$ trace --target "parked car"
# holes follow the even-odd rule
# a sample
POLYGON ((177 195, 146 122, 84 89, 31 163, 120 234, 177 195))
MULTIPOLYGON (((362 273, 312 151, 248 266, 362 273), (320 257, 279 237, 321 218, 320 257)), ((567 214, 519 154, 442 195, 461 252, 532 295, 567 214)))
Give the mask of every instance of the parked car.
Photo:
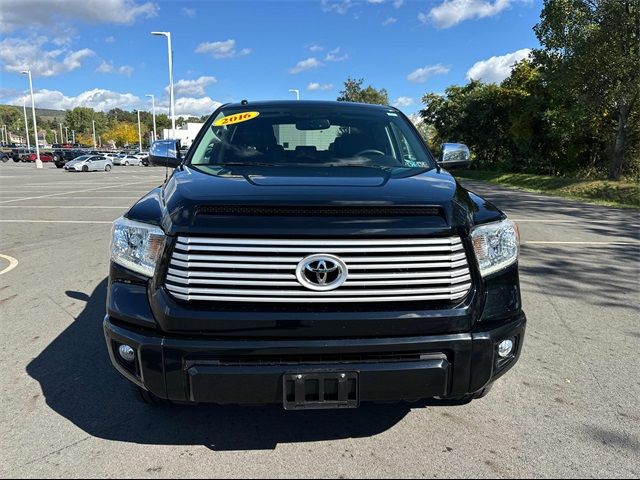
MULTIPOLYGON (((52 162, 54 161, 54 157, 52 153, 48 152, 41 152, 40 155, 40 160, 43 162, 52 162)), ((35 162, 37 158, 37 156, 35 152, 25 156, 23 161, 26 162, 35 162)))
POLYGON ((108 354, 114 367, 137 388, 139 398, 151 403, 162 401, 231 404, 278 404, 289 410, 357 407, 363 402, 389 402, 427 398, 463 403, 485 396, 493 383, 517 363, 523 344, 526 320, 522 310, 518 269, 519 240, 517 226, 488 201, 466 190, 445 168, 469 166, 470 150, 462 144, 444 144, 440 159, 434 157, 409 119, 397 108, 344 102, 286 101, 224 104, 209 118, 185 158, 177 140, 155 142, 150 152, 150 162, 175 168, 167 182, 148 193, 113 224, 105 333, 108 354))
POLYGON ((93 155, 83 155, 65 165, 65 169, 69 171, 80 171, 84 172, 93 171, 110 171, 113 165, 112 161, 106 157, 93 155))
POLYGON ((124 155, 123 157, 119 158, 119 164, 122 165, 127 166, 131 165, 138 166, 142 166, 142 159, 134 155, 124 155))
POLYGON ((78 149, 64 148, 53 150, 53 160, 57 168, 62 168, 70 161, 83 155, 85 153, 78 149))
POLYGON ((24 161, 24 158, 32 153, 36 153, 34 149, 20 148, 15 148, 11 150, 11 157, 15 163, 16 162, 24 161))

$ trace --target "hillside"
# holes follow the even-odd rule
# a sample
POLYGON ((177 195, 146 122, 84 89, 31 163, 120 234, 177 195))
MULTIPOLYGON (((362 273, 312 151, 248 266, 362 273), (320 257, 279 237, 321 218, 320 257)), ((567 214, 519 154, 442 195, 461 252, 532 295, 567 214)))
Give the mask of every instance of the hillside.
MULTIPOLYGON (((57 120, 62 121, 64 118, 66 112, 62 110, 47 109, 41 108, 36 108, 36 115, 44 120, 57 120)), ((4 106, 16 108, 22 115, 22 106, 8 105, 4 106)), ((28 102, 27 107, 29 110, 30 115, 30 105, 28 102)))

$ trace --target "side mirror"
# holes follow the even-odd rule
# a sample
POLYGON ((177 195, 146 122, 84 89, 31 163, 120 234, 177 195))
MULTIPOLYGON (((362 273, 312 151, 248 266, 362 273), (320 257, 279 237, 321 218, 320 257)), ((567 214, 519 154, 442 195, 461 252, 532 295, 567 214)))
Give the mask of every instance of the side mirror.
POLYGON ((456 168, 465 168, 469 167, 471 161, 469 148, 466 145, 457 143, 446 143, 442 145, 442 158, 440 162, 438 162, 441 167, 449 169, 456 168))
POLYGON ((156 166, 165 166, 175 168, 181 165, 182 161, 182 157, 180 151, 180 140, 162 140, 152 143, 149 153, 149 163, 156 166))

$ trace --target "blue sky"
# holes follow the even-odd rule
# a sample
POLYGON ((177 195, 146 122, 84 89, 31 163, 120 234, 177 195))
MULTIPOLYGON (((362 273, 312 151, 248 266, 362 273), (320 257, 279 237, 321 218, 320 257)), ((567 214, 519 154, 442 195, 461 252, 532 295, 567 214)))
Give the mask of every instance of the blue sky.
POLYGON ((86 105, 103 111, 114 107, 149 109, 147 94, 155 94, 159 111, 166 109, 168 77, 166 39, 150 35, 151 30, 171 31, 174 54, 174 81, 176 85, 176 114, 209 114, 218 104, 231 101, 294 98, 289 89, 299 89, 303 99, 335 99, 348 75, 365 79, 365 83, 388 89, 391 102, 410 114, 420 109, 420 98, 426 92, 443 92, 448 85, 465 83, 470 76, 488 81, 499 81, 507 75, 511 64, 539 45, 531 29, 539 19, 541 0, 356 0, 256 1, 38 0, 4 0, 0 16, 0 103, 21 104, 28 85, 19 72, 27 63, 32 68, 37 107, 66 109, 86 105))

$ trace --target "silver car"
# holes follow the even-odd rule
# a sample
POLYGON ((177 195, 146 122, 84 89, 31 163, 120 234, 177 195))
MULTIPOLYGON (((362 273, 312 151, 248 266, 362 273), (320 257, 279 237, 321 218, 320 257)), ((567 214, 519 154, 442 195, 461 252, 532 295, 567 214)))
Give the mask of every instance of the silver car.
POLYGON ((85 172, 92 171, 110 171, 113 165, 112 161, 107 157, 98 155, 84 155, 65 165, 65 169, 69 171, 81 171, 85 172))

